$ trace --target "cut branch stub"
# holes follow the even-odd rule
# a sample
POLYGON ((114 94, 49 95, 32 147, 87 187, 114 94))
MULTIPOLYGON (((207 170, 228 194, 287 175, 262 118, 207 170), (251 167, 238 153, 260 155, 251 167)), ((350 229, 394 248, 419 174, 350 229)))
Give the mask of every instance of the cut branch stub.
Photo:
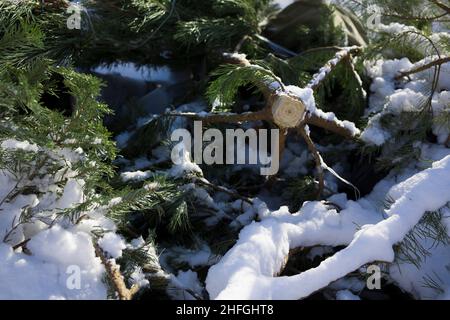
POLYGON ((283 128, 293 128, 299 125, 304 118, 306 108, 303 102, 299 99, 286 94, 280 94, 275 97, 272 106, 272 110, 273 120, 278 127, 283 128))

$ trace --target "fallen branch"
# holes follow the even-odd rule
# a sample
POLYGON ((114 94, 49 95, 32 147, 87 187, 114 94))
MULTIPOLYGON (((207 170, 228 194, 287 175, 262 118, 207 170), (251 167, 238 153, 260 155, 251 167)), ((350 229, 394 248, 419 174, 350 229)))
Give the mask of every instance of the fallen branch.
POLYGON ((334 120, 330 120, 321 117, 315 114, 307 114, 304 121, 304 124, 312 125, 321 128, 339 135, 347 139, 356 138, 358 134, 358 131, 352 130, 345 126, 343 122, 338 122, 334 120))

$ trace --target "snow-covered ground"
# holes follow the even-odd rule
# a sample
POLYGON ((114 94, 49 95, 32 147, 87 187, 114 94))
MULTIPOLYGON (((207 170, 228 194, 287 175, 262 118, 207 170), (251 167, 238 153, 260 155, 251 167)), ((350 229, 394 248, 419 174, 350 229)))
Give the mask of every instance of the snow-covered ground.
MULTIPOLYGON (((297 214, 291 214, 286 206, 272 212, 263 204, 257 203, 258 216, 262 221, 252 223, 241 231, 238 242, 222 259, 219 263, 211 267, 206 282, 207 289, 213 299, 298 299, 303 298, 367 264, 376 261, 393 262, 395 257, 393 249, 419 221, 424 214, 441 209, 450 202, 450 151, 447 150, 447 157, 433 163, 432 168, 422 171, 410 176, 415 170, 410 170, 401 177, 391 177, 380 182, 371 195, 357 201, 347 201, 344 194, 333 196, 330 200, 339 204, 344 209, 339 212, 335 209, 331 209, 321 202, 308 202, 297 214), (290 249, 317 245, 335 246, 346 245, 347 247, 324 261, 317 267, 291 277, 277 277, 286 262, 290 249), (382 211, 378 204, 383 201, 382 194, 395 201, 388 211, 382 211), (395 180, 402 181, 389 188, 395 180)), ((450 246, 436 246, 432 253, 433 261, 428 263, 425 269, 419 269, 407 264, 392 266, 392 278, 397 281, 401 287, 421 298, 438 298, 430 289, 422 286, 423 277, 425 273, 431 271, 443 280, 442 286, 448 291, 450 287, 450 246)), ((446 217, 443 223, 450 224, 450 218, 446 217)))

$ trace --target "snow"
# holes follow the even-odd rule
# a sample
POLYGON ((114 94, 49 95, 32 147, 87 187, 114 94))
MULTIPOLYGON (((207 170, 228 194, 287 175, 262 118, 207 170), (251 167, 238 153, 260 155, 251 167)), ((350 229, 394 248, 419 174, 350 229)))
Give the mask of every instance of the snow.
POLYGON ((176 155, 172 157, 175 163, 169 171, 168 175, 172 177, 180 178, 184 176, 189 173, 198 173, 202 174, 202 171, 198 165, 192 162, 189 151, 183 148, 179 149, 173 148, 176 155))
MULTIPOLYGON (((368 144, 380 146, 391 138, 391 133, 387 130, 383 128, 380 122, 381 118, 387 114, 398 115, 405 112, 418 112, 425 104, 430 95, 431 90, 430 85, 434 75, 434 68, 418 73, 411 75, 411 80, 405 83, 395 80, 396 77, 405 71, 414 69, 438 58, 432 56, 413 64, 407 58, 388 60, 383 61, 379 60, 374 62, 370 65, 366 65, 368 75, 373 79, 371 88, 372 93, 369 100, 369 107, 365 114, 368 118, 368 124, 361 135, 361 139, 368 144)), ((437 84, 437 89, 432 98, 432 106, 433 116, 436 120, 443 112, 448 112, 450 92, 450 63, 442 64, 440 75, 437 84)), ((442 144, 445 143, 450 133, 450 129, 435 121, 432 126, 433 132, 438 138, 438 142, 442 144)))
POLYGON ((238 242, 218 263, 210 268, 206 281, 206 287, 212 299, 299 299, 305 297, 364 265, 374 261, 392 262, 394 258, 393 245, 400 242, 404 237, 418 222, 425 213, 445 206, 450 200, 450 155, 433 163, 432 167, 416 174, 391 188, 388 194, 395 202, 385 213, 386 219, 368 203, 367 199, 362 199, 357 202, 348 201, 346 207, 339 213, 319 202, 306 203, 298 214, 290 214, 285 206, 272 213, 260 203, 258 210, 261 222, 254 222, 241 231, 238 242), (323 262, 317 267, 291 277, 276 277, 284 264, 290 248, 314 245, 349 245, 323 262))
MULTIPOLYGON (((335 122, 339 126, 345 128, 350 132, 352 136, 357 136, 360 134, 360 130, 356 126, 354 123, 346 120, 343 121, 339 120, 333 112, 325 112, 317 108, 314 96, 314 92, 311 87, 301 88, 292 85, 285 87, 287 93, 299 99, 303 102, 308 113, 331 122, 335 122)), ((328 73, 331 69, 329 70, 322 70, 319 78, 323 79, 328 73)), ((310 83, 314 83, 322 80, 316 79, 310 83)))
POLYGON ((300 88, 296 86, 295 86, 290 85, 285 87, 287 93, 296 97, 302 101, 304 103, 306 110, 311 112, 315 110, 316 109, 316 105, 314 96, 314 92, 312 89, 308 88, 300 88))
POLYGON ((121 178, 123 182, 136 181, 142 181, 147 179, 151 177, 154 173, 151 171, 144 171, 136 170, 138 171, 126 172, 122 172, 120 175, 121 178))
POLYGON ((361 300, 358 296, 352 293, 351 291, 347 290, 341 290, 336 293, 336 300, 361 300))
POLYGON ((283 9, 288 6, 294 2, 294 0, 277 0, 275 1, 281 9, 283 9))
POLYGON ((343 128, 347 129, 352 136, 358 136, 360 133, 360 131, 353 122, 346 120, 339 120, 333 112, 325 112, 320 109, 316 109, 311 113, 313 114, 320 118, 324 119, 330 122, 334 122, 339 126, 343 128))
POLYGON ((212 253, 210 247, 206 243, 202 243, 197 250, 193 249, 189 249, 182 247, 177 246, 172 248, 163 254, 164 259, 172 259, 177 263, 186 263, 192 268, 204 265, 209 265, 216 259, 212 253))
MULTIPOLYGON (((113 258, 118 258, 126 247, 125 241, 115 233, 116 225, 104 215, 105 207, 93 206, 79 214, 87 217, 75 224, 63 215, 61 211, 71 208, 85 201, 85 181, 79 178, 79 174, 74 168, 77 163, 85 159, 85 155, 81 147, 74 150, 67 148, 48 150, 29 143, 28 141, 2 140, 1 149, 22 150, 29 153, 42 152, 55 161, 55 165, 60 165, 56 173, 46 174, 47 167, 43 167, 40 174, 28 181, 29 175, 0 169, 0 254, 0 299, 107 299, 107 288, 103 280, 105 276, 105 269, 95 252, 92 239, 94 230, 110 230, 99 241, 100 245, 113 258), (30 186, 39 190, 34 194, 16 194, 17 190, 30 186)), ((136 282, 143 285, 145 281, 142 273, 137 268, 131 271, 136 282)), ((109 206, 116 204, 122 200, 118 198, 111 200, 109 206)))
POLYGON ((378 26, 378 30, 382 32, 388 33, 394 35, 396 35, 407 32, 419 32, 419 30, 414 27, 411 26, 407 26, 403 24, 397 23, 390 23, 389 25, 379 24, 378 26))
POLYGON ((102 281, 104 273, 104 268, 99 259, 95 257, 94 250, 89 236, 82 232, 72 232, 65 230, 58 226, 41 232, 28 243, 28 248, 32 253, 31 257, 20 252, 14 252, 10 246, 0 243, 0 299, 102 299, 106 297, 106 288, 102 281), (80 276, 80 288, 70 286, 71 276, 75 276, 78 269, 80 276), (76 266, 72 270, 70 266, 76 266))
MULTIPOLYGON (((390 266, 389 271, 390 277, 402 288, 413 295, 417 299, 432 299, 436 298, 436 291, 432 288, 425 286, 425 278, 431 278, 437 282, 442 288, 450 288, 450 251, 448 246, 441 245, 437 246, 432 239, 422 239, 420 244, 431 253, 422 262, 419 268, 412 264, 404 262, 400 262, 399 264, 394 264, 390 266)), ((447 214, 447 224, 449 219, 447 214)))
POLYGON ((190 293, 184 290, 188 289, 195 293, 199 296, 202 296, 203 288, 198 279, 197 273, 191 270, 186 271, 179 271, 177 276, 171 278, 176 287, 183 290, 177 290, 174 292, 168 292, 174 299, 191 300, 196 300, 190 293))
POLYGON ((309 83, 307 87, 309 88, 313 88, 322 82, 325 78, 342 59, 345 56, 352 50, 353 50, 358 47, 355 46, 354 47, 350 47, 344 48, 336 53, 335 57, 329 61, 328 61, 326 65, 319 70, 319 72, 314 75, 312 79, 309 83))
POLYGON ((0 145, 2 149, 18 150, 18 149, 26 151, 37 152, 40 150, 36 144, 32 144, 27 141, 20 141, 13 139, 7 139, 2 141, 1 145, 0 145))
POLYGON ((115 137, 115 138, 117 145, 118 148, 124 148, 126 145, 132 134, 133 133, 127 132, 129 131, 124 131, 115 137))
POLYGON ((413 91, 413 90, 407 88, 403 90, 398 90, 393 94, 389 97, 390 111, 393 114, 399 115, 403 112, 419 111, 421 109, 418 109, 427 98, 422 93, 413 91))
POLYGON ((58 208, 69 208, 74 206, 83 202, 84 198, 84 194, 83 189, 84 185, 84 181, 80 179, 69 179, 66 184, 62 196, 57 201, 55 207, 58 208))
POLYGON ((127 248, 126 244, 122 238, 118 235, 114 233, 108 232, 101 238, 98 241, 99 246, 112 258, 116 259, 121 257, 122 255, 122 250, 127 248))
POLYGON ((178 71, 173 70, 170 68, 165 66, 161 67, 137 67, 134 63, 128 62, 122 62, 110 66, 102 65, 97 67, 92 70, 97 73, 105 75, 110 74, 117 74, 121 76, 137 80, 146 81, 150 81, 168 84, 172 84, 188 80, 189 76, 188 72, 178 71))
POLYGON ((284 151, 283 156, 281 160, 280 166, 284 175, 288 176, 293 178, 299 176, 299 174, 305 175, 308 173, 307 166, 308 161, 310 156, 309 151, 305 148, 299 157, 293 154, 291 150, 287 149, 284 151))
MULTIPOLYGON (((212 299, 301 299, 327 286, 338 300, 360 300, 356 294, 364 288, 365 281, 348 273, 357 270, 362 274, 367 264, 376 261, 388 261, 386 277, 418 299, 450 299, 450 244, 437 244, 431 239, 420 239, 420 244, 431 251, 419 268, 407 262, 396 261, 393 246, 399 243, 424 215, 431 211, 442 210, 445 216, 442 220, 450 237, 450 150, 442 146, 449 140, 450 128, 444 124, 433 121, 432 130, 437 139, 437 144, 417 142, 413 146, 420 151, 420 161, 411 160, 400 172, 392 172, 377 184, 370 194, 357 201, 348 200, 346 194, 335 194, 327 200, 343 208, 339 211, 325 202, 306 202, 299 212, 292 214, 287 207, 279 207, 280 197, 267 190, 261 192, 251 205, 243 200, 233 200, 229 194, 218 192, 214 195, 192 183, 180 186, 180 190, 189 190, 196 201, 215 212, 204 221, 207 228, 225 221, 233 231, 241 230, 236 244, 222 257, 217 256, 203 239, 196 239, 196 247, 170 246, 159 257, 153 244, 146 247, 153 260, 158 261, 173 273, 169 276, 159 269, 160 274, 167 277, 178 290, 167 291, 172 298, 195 299, 194 295, 203 295, 204 288, 195 269, 211 266, 206 279, 206 288, 212 299), (337 246, 347 246, 316 267, 294 276, 279 276, 292 248, 313 247, 305 257, 312 259, 334 253, 337 246), (424 285, 425 279, 432 277, 442 289, 437 290, 424 285), (394 202, 389 209, 383 209, 382 204, 388 198, 394 202)), ((30 181, 21 178, 21 173, 0 170, 0 240, 0 299, 106 299, 105 267, 95 253, 93 242, 94 231, 106 231, 97 242, 114 264, 127 248, 137 249, 148 245, 141 236, 128 243, 118 234, 114 222, 105 216, 107 209, 121 202, 121 198, 112 199, 106 206, 85 208, 82 213, 86 218, 75 224, 59 214, 85 201, 86 182, 78 177, 75 165, 86 158, 83 149, 62 148, 51 151, 30 142, 7 139, 0 142, 1 150, 15 150, 32 153, 45 152, 59 164, 65 163, 55 174, 39 174, 30 181), (15 194, 16 188, 36 187, 34 194, 15 194), (21 221, 25 213, 34 214, 29 221, 21 221)), ((369 122, 362 134, 352 122, 339 120, 334 113, 317 109, 312 88, 325 78, 346 52, 341 50, 327 65, 319 70, 308 87, 285 86, 285 93, 277 81, 270 85, 277 93, 296 97, 303 102, 309 114, 334 122, 369 144, 381 146, 393 136, 381 126, 381 118, 388 113, 397 116, 405 112, 416 112, 427 98, 435 69, 414 74, 407 78, 397 79, 401 73, 424 65, 438 58, 432 55, 413 64, 409 59, 378 60, 366 64, 367 73, 372 80, 369 106, 365 114, 369 122)), ((191 78, 187 71, 178 72, 167 68, 137 68, 134 64, 125 62, 109 67, 98 67, 94 71, 103 74, 115 73, 134 79, 175 84, 191 78)), ((117 161, 126 166, 120 174, 122 182, 145 181, 155 173, 145 169, 169 159, 170 151, 166 145, 152 149, 152 156, 117 161)), ((311 157, 305 145, 288 142, 281 165, 282 179, 307 175, 311 157)), ((442 64, 441 75, 431 101, 434 120, 450 110, 450 63, 442 64)), ((191 159, 189 152, 178 149, 178 162, 165 172, 170 178, 184 178, 191 174, 203 176, 201 169, 191 159)), ((132 127, 116 136, 117 147, 124 148, 135 131, 155 118, 151 113, 137 119, 132 127)), ((325 175, 327 190, 336 191, 338 178, 344 181, 336 172, 341 173, 342 165, 338 163, 332 168, 323 163, 323 167, 331 172, 325 175)), ((177 107, 178 112, 195 112, 200 116, 206 116, 207 105, 201 100, 177 107)), ((396 35, 408 31, 417 32, 416 28, 395 23, 379 26, 379 31, 396 35)), ((145 287, 150 283, 142 268, 136 267, 131 273, 131 282, 145 287)), ((187 119, 176 117, 171 130, 186 127, 187 119)), ((443 30, 430 36, 434 42, 450 35, 443 30)), ((415 40, 418 50, 426 51, 428 43, 415 40)), ((150 182, 143 187, 149 191, 156 189, 159 182, 150 182)), ((277 0, 283 9, 294 0, 277 0)), ((76 144, 76 139, 66 139, 64 145, 76 144)), ((245 55, 234 53, 232 57, 245 60, 245 55)), ((237 172, 245 166, 235 166, 230 170, 237 172)), ((99 138, 91 140, 93 144, 103 143, 99 138)), ((324 154, 326 148, 318 145, 318 149, 324 154)))

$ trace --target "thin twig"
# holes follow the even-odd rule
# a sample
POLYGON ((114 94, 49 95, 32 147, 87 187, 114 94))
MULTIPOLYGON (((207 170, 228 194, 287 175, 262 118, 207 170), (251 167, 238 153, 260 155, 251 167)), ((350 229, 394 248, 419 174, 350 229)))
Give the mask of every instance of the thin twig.
POLYGON ((443 10, 447 12, 447 14, 450 14, 450 7, 449 7, 443 3, 437 0, 428 0, 443 10))
POLYGON ((396 80, 398 80, 404 77, 407 77, 413 74, 421 72, 429 69, 433 67, 441 66, 442 64, 450 62, 450 57, 445 57, 438 59, 426 64, 412 69, 408 71, 401 72, 397 77, 396 75, 396 80))
POLYGON ((206 186, 216 190, 222 192, 226 193, 236 198, 238 198, 252 205, 253 203, 254 202, 250 199, 246 197, 242 196, 237 193, 222 186, 214 185, 204 178, 194 178, 194 182, 197 182, 202 184, 206 186))
MULTIPOLYGON (((16 183, 15 185, 8 193, 0 202, 0 209, 1 207, 4 203, 5 201, 9 199, 11 195, 12 195, 17 188, 21 181, 22 181, 23 177, 21 177, 16 183)), ((1 212, 1 208, 0 210, 1 212)))
POLYGON ((320 199, 321 196, 324 188, 324 173, 322 165, 321 157, 319 152, 315 146, 314 142, 312 140, 309 135, 306 131, 304 126, 302 126, 297 129, 299 134, 301 135, 307 144, 309 150, 312 154, 314 158, 316 163, 316 167, 318 175, 318 181, 319 181, 317 193, 317 199, 320 199))

